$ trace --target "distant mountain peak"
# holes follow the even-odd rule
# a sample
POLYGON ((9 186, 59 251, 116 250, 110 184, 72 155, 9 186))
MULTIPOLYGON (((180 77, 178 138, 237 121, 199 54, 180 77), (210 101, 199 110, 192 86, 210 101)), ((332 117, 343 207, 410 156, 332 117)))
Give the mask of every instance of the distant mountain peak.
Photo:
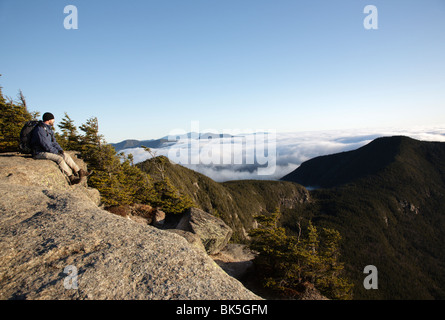
POLYGON ((421 145, 432 144, 429 142, 423 142, 404 136, 393 136, 389 137, 381 137, 356 150, 316 157, 303 163, 295 170, 282 178, 281 180, 296 182, 307 187, 317 187, 328 188, 348 183, 381 172, 398 158, 410 157, 414 149, 421 145))

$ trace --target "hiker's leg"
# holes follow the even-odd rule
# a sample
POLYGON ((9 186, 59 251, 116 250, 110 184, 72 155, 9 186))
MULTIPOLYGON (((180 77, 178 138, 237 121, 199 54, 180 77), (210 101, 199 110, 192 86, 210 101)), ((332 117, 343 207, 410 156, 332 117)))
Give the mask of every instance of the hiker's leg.
POLYGON ((51 153, 43 152, 39 153, 34 156, 35 159, 44 159, 51 160, 57 163, 59 166, 62 172, 65 173, 69 178, 69 176, 73 175, 73 173, 71 169, 64 160, 62 156, 51 153))
POLYGON ((70 155, 65 152, 63 155, 63 159, 66 163, 75 173, 79 172, 80 169, 73 159, 72 159, 70 155))

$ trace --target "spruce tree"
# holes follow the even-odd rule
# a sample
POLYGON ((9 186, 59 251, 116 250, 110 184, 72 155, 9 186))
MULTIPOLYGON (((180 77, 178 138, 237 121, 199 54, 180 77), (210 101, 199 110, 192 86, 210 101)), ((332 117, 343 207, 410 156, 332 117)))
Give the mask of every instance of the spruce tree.
POLYGON ((69 116, 65 111, 64 117, 58 125, 58 126, 62 133, 56 133, 56 138, 58 142, 64 150, 75 150, 80 151, 80 138, 77 127, 75 125, 73 120, 69 116))
POLYGON ((134 167, 132 155, 126 157, 123 153, 117 154, 112 145, 106 143, 103 137, 99 132, 99 125, 96 117, 87 120, 85 124, 81 125, 80 129, 83 133, 79 138, 81 153, 93 173, 89 178, 89 185, 94 188, 98 189, 101 195, 102 201, 105 206, 113 206, 130 205, 135 203, 152 205, 157 202, 158 197, 156 196, 153 183, 150 176, 135 166, 134 167))
POLYGON ((0 115, 1 113, 0 122, 0 152, 14 152, 18 151, 20 139, 20 133, 23 126, 27 121, 35 120, 39 113, 35 112, 32 113, 28 111, 25 98, 22 92, 19 90, 19 102, 16 102, 11 99, 6 99, 3 95, 1 86, 0 88, 0 115))
POLYGON ((174 186, 170 181, 169 177, 164 177, 164 179, 154 182, 154 188, 155 196, 152 201, 154 205, 162 208, 166 213, 177 214, 181 213, 190 208, 195 206, 192 200, 186 195, 181 194, 174 186))
POLYGON ((304 235, 293 236, 286 234, 285 229, 278 226, 280 214, 278 209, 271 215, 262 215, 255 217, 259 224, 258 228, 251 230, 248 234, 253 238, 249 247, 259 253, 254 262, 257 268, 259 277, 263 279, 263 284, 283 296, 293 298, 298 297, 307 283, 311 283, 324 295, 332 299, 352 299, 352 284, 345 278, 341 277, 344 265, 338 261, 340 255, 339 244, 341 237, 337 230, 323 228, 323 232, 319 233, 316 227, 310 222, 304 235))

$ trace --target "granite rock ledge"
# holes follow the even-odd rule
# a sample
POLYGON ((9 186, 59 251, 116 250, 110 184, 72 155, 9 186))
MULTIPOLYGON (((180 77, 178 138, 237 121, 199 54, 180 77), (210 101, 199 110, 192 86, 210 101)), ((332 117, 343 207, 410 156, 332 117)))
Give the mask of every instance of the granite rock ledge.
MULTIPOLYGON (((139 300, 153 299, 164 300, 172 299, 195 300, 246 300, 261 299, 225 272, 202 250, 198 250, 179 235, 114 215, 98 207, 99 201, 97 190, 89 188, 84 184, 70 186, 56 164, 47 160, 37 160, 13 154, 0 154, 0 260, 0 299, 58 299, 139 300), (73 273, 69 274, 68 269, 77 271, 77 290, 72 284, 73 273)), ((81 159, 74 159, 83 166, 81 159)))

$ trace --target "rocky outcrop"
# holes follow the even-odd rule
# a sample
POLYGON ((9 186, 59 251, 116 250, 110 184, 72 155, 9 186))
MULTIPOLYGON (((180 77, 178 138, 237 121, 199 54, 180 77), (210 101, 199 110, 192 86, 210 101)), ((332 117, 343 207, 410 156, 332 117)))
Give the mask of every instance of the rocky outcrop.
POLYGON ((203 251, 188 243, 183 236, 138 223, 103 210, 97 206, 98 200, 96 191, 90 190, 84 185, 70 186, 56 164, 47 160, 36 160, 10 154, 0 156, 0 263, 0 299, 213 299, 260 299, 238 281, 228 275, 203 251))
MULTIPOLYGON (((86 197, 97 205, 100 205, 100 195, 97 189, 88 188, 86 178, 83 178, 80 184, 71 186, 68 179, 61 171, 55 162, 48 160, 35 160, 28 156, 20 155, 16 153, 4 153, 0 155, 0 183, 11 184, 23 186, 39 186, 48 190, 67 191, 74 193, 82 197, 86 197)), ((77 152, 68 152, 72 158, 80 168, 86 170, 86 165, 82 160, 77 157, 77 152)))
POLYGON ((204 211, 197 208, 189 208, 182 216, 170 214, 170 219, 166 219, 166 214, 159 208, 154 208, 148 205, 135 204, 133 205, 124 205, 109 207, 105 209, 109 212, 139 223, 143 225, 152 225, 158 228, 164 229, 182 236, 191 244, 197 248, 202 249, 210 255, 214 255, 221 251, 228 243, 232 234, 232 229, 225 224, 222 220, 204 211), (165 220, 169 220, 168 224, 165 220))
POLYGON ((232 234, 232 229, 225 224, 222 220, 204 211, 197 208, 190 208, 184 215, 176 227, 176 229, 187 231, 199 236, 208 254, 216 254, 222 250, 228 243, 232 234))

